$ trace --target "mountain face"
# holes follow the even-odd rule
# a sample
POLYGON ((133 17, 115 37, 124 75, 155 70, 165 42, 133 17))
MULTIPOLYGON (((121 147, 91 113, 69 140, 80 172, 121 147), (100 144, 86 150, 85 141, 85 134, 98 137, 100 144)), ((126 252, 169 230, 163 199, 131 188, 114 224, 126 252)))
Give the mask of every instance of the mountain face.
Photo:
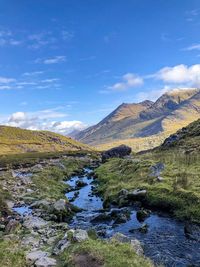
MULTIPOLYGON (((147 100, 137 104, 122 104, 99 123, 84 130, 74 135, 74 138, 84 143, 97 146, 97 145, 108 144, 109 148, 113 142, 123 142, 125 139, 129 144, 132 143, 134 149, 134 143, 138 141, 138 137, 141 144, 143 139, 148 140, 149 145, 145 146, 145 149, 151 148, 159 144, 166 137, 200 117, 200 89, 175 89, 160 96, 155 103, 147 100)), ((142 144, 140 149, 143 149, 142 144)))
POLYGON ((0 126, 0 154, 7 154, 11 153, 14 154, 26 152, 43 152, 66 151, 90 150, 92 149, 89 146, 82 144, 68 137, 63 136, 59 134, 54 133, 47 131, 34 131, 22 129, 14 127, 4 126, 0 126))

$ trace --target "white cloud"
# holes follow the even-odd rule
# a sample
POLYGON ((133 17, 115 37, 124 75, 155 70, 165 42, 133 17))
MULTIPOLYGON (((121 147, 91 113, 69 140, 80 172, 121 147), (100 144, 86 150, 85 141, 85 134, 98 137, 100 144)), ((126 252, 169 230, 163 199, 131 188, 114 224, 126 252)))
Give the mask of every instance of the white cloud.
POLYGON ((200 50, 200 44, 194 44, 192 45, 187 47, 182 50, 189 51, 196 50, 200 50))
POLYGON ((55 64, 63 62, 67 61, 66 60, 66 56, 56 56, 51 58, 45 59, 43 59, 39 58, 34 61, 36 63, 51 64, 55 64))
POLYGON ((8 90, 12 88, 11 86, 5 85, 0 85, 0 90, 8 90))
POLYGON ((193 65, 189 66, 181 64, 173 67, 164 67, 155 74, 151 76, 166 83, 182 84, 186 84, 194 86, 196 86, 200 85, 200 64, 193 65))
POLYGON ((0 77, 0 84, 7 84, 17 81, 15 79, 11 78, 4 77, 0 77))
POLYGON ((44 64, 55 64, 66 61, 66 57, 64 56, 55 56, 55 57, 47 59, 44 60, 44 64))
POLYGON ((33 72, 26 72, 21 75, 25 76, 36 76, 44 73, 44 71, 35 71, 33 72))
POLYGON ((87 125, 80 121, 73 120, 71 121, 66 120, 60 121, 55 121, 55 119, 60 119, 58 118, 66 117, 66 114, 58 112, 57 109, 49 109, 35 112, 31 113, 27 113, 20 111, 21 112, 16 112, 10 115, 6 120, 2 121, 3 124, 9 126, 18 127, 31 130, 47 130, 55 132, 66 135, 74 130, 81 130, 87 127, 87 125), (54 121, 51 120, 54 119, 54 121))
POLYGON ((143 78, 135 74, 131 73, 128 73, 122 76, 122 81, 114 84, 113 85, 108 87, 107 89, 115 91, 123 91, 128 89, 131 88, 135 87, 140 86, 143 84, 143 78))

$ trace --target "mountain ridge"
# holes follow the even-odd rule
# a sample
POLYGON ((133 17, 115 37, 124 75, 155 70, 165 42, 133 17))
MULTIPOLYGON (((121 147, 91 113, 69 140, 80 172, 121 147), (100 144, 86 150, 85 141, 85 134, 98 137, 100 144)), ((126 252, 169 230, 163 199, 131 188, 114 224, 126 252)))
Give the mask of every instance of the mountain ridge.
MULTIPOLYGON (((189 88, 185 89, 175 89, 165 93, 154 102, 148 100, 138 103, 126 104, 128 103, 123 103, 107 116, 98 123, 78 133, 73 136, 75 139, 87 144, 100 147, 98 146, 109 144, 109 145, 113 142, 123 142, 123 140, 130 140, 130 142, 137 142, 137 138, 148 138, 152 138, 157 140, 153 146, 160 144, 164 137, 166 137, 200 117, 200 89, 196 88, 189 88)), ((152 148, 150 144, 148 148, 152 148)))

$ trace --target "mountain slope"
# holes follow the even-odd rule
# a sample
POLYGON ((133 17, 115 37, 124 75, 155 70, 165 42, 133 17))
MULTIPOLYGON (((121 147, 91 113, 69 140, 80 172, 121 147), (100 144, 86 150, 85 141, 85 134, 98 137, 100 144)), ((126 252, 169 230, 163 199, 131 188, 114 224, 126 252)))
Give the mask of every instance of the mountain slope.
POLYGON ((167 138, 165 140, 161 146, 157 149, 165 149, 169 150, 171 148, 176 148, 181 149, 188 153, 195 152, 200 152, 200 119, 197 119, 199 120, 193 122, 187 126, 182 128, 174 134, 171 135, 167 138))
POLYGON ((85 143, 97 146, 103 145, 103 148, 112 147, 112 143, 119 143, 124 141, 133 147, 134 150, 139 141, 140 146, 139 150, 151 148, 160 144, 166 137, 200 117, 200 90, 195 88, 193 89, 176 89, 164 94, 154 103, 149 101, 145 101, 138 104, 123 104, 116 109, 98 124, 76 134, 75 139, 85 143), (142 142, 144 141, 145 146, 143 147, 142 142))
POLYGON ((88 146, 80 143, 68 137, 63 136, 58 134, 47 131, 34 131, 22 129, 14 127, 4 126, 0 126, 0 154, 16 153, 31 152, 44 152, 65 151, 88 150, 92 150, 88 146))
POLYGON ((96 125, 90 127, 80 132, 76 135, 75 134, 75 139, 80 140, 85 143, 96 144, 99 142, 101 143, 101 138, 103 142, 106 139, 110 140, 115 139, 120 139, 120 134, 131 125, 133 121, 135 121, 140 120, 139 116, 140 112, 152 106, 153 102, 147 100, 147 101, 142 102, 137 104, 133 103, 134 104, 128 104, 124 103, 121 105, 96 125))

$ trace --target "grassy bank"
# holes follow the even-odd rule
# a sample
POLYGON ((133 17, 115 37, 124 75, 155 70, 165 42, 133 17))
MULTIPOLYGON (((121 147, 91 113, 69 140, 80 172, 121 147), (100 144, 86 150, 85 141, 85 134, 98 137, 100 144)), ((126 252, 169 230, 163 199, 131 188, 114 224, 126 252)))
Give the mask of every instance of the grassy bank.
POLYGON ((18 241, 12 241, 0 240, 0 262, 2 267, 23 267, 27 266, 26 263, 25 258, 25 254, 23 250, 24 249, 21 249, 18 241))
POLYGON ((59 158, 65 156, 75 156, 79 157, 87 155, 89 152, 91 156, 92 157, 96 158, 94 157, 98 154, 97 153, 85 150, 82 150, 78 151, 72 151, 52 152, 33 152, 14 154, 0 155, 0 167, 4 168, 5 167, 10 168, 14 168, 19 166, 28 165, 32 165, 37 163, 42 160, 48 159, 52 159, 59 158))
POLYGON ((98 190, 103 195, 105 202, 109 202, 118 201, 118 194, 121 189, 133 190, 138 188, 147 190, 147 195, 144 201, 144 204, 164 210, 171 213, 178 218, 186 220, 187 219, 196 222, 200 222, 200 165, 199 167, 200 157, 198 154, 186 155, 176 150, 169 150, 171 151, 154 152, 134 157, 134 159, 112 159, 108 162, 100 166, 96 171, 98 176, 99 184, 98 190), (156 178, 151 176, 150 167, 159 162, 163 162, 165 164, 165 168, 161 175, 163 178, 163 182, 158 182, 156 178))
POLYGON ((125 266, 134 267, 151 267, 154 265, 150 261, 141 256, 136 255, 136 254, 129 244, 114 242, 108 242, 100 240, 95 240, 89 239, 89 240, 79 243, 73 245, 66 250, 63 254, 61 258, 62 262, 60 266, 62 267, 69 266, 67 267, 78 266, 89 266, 98 267, 102 266, 107 267, 121 267, 125 266))
POLYGON ((48 166, 38 173, 35 174, 32 179, 35 185, 38 190, 37 192, 31 195, 32 196, 39 199, 59 199, 64 198, 64 195, 68 186, 68 185, 63 183, 63 180, 65 180, 68 178, 75 172, 81 171, 86 164, 87 166, 88 161, 75 158, 67 158, 60 161, 62 168, 59 168, 59 166, 48 166))

